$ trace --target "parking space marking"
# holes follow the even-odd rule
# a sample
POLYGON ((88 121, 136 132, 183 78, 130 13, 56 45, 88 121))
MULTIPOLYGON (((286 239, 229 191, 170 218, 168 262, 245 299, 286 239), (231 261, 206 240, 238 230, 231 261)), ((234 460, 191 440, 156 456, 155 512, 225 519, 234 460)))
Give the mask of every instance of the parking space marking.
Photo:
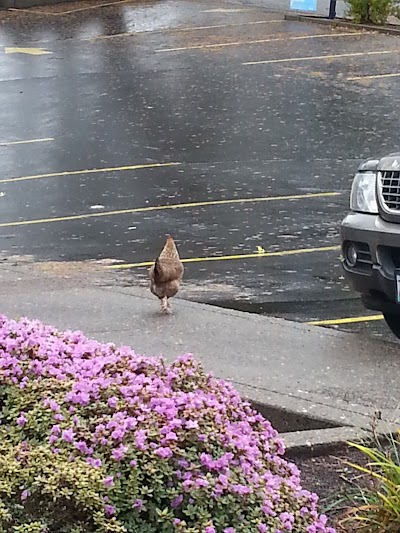
MULTIPOLYGON (((288 250, 279 251, 273 252, 242 254, 235 255, 215 256, 198 257, 192 258, 181 259, 182 263, 194 263, 218 261, 243 260, 246 259, 273 257, 281 257, 321 252, 339 251, 340 247, 336 245, 334 246, 330 246, 311 248, 288 250)), ((154 264, 154 259, 153 261, 149 261, 137 263, 124 264, 108 265, 103 268, 108 269, 127 269, 144 267, 148 267, 154 264)))
POLYGON ((359 36, 364 34, 355 31, 351 32, 334 33, 314 35, 305 35, 290 37, 285 37, 261 39, 244 41, 239 41, 224 43, 218 43, 195 45, 185 47, 181 47, 160 49, 156 49, 155 52, 172 52, 193 50, 200 49, 207 49, 227 47, 244 45, 259 44, 263 44, 273 42, 304 40, 324 38, 330 38, 352 36, 359 36))
POLYGON ((4 50, 5 54, 22 54, 34 56, 48 55, 54 53, 43 48, 27 47, 5 47, 4 50))
POLYGON ((358 52, 351 53, 339 54, 317 56, 295 57, 279 59, 266 60, 245 62, 241 65, 249 65, 272 64, 278 63, 297 62, 303 61, 322 60, 331 60, 352 57, 359 57, 366 56, 391 54, 398 53, 398 50, 386 50, 382 51, 358 52))
POLYGON ((361 80, 376 79, 389 78, 396 77, 400 77, 400 73, 389 73, 387 74, 370 75, 360 76, 349 77, 348 76, 347 81, 356 81, 361 80))
POLYGON ((20 177, 9 178, 0 180, 0 183, 10 183, 30 180, 47 178, 78 175, 111 172, 115 172, 133 170, 153 168, 176 166, 182 164, 178 162, 167 162, 165 163, 161 163, 141 164, 117 167, 112 167, 71 171, 67 171, 33 175, 20 177))
POLYGON ((237 23, 228 23, 215 25, 201 26, 195 27, 171 28, 164 30, 160 30, 166 33, 167 32, 186 32, 202 30, 214 29, 232 27, 238 27, 252 25, 273 24, 286 22, 282 19, 274 19, 272 20, 264 20, 252 21, 237 23))
POLYGON ((247 9, 249 8, 215 8, 213 9, 204 10, 201 12, 206 13, 225 13, 223 14, 229 13, 233 13, 246 12, 255 11, 255 8, 247 9))
POLYGON ((116 1, 90 6, 63 11, 58 12, 38 11, 33 11, 28 9, 10 8, 8 9, 11 11, 25 12, 30 14, 42 16, 42 15, 57 16, 61 16, 78 12, 83 11, 97 9, 104 7, 114 6, 120 4, 129 3, 133 0, 116 0, 116 1))
POLYGON ((38 139, 23 140, 17 141, 8 141, 0 142, 0 146, 6 146, 17 145, 35 143, 47 142, 54 141, 54 138, 42 138, 38 139))
POLYGON ((269 24, 286 22, 282 19, 275 20, 270 20, 252 21, 240 23, 232 23, 203 26, 193 27, 181 27, 161 29, 145 31, 127 32, 109 35, 103 35, 81 39, 85 41, 95 42, 94 41, 110 39, 121 37, 137 36, 153 34, 172 33, 186 32, 216 29, 254 25, 269 24))
POLYGON ((180 209, 202 207, 229 205, 251 203, 255 203, 273 201, 284 201, 282 200, 292 201, 304 199, 338 196, 342 193, 336 192, 324 192, 322 193, 313 193, 297 195, 279 196, 248 198, 239 198, 208 201, 176 204, 159 206, 150 206, 104 212, 100 212, 49 218, 0 223, 0 228, 41 224, 79 220, 85 219, 129 214, 140 213, 155 211, 173 210, 180 209))
POLYGON ((324 320, 307 322, 306 325, 319 326, 339 325, 346 324, 359 323, 371 321, 378 321, 384 319, 383 315, 371 315, 356 317, 351 317, 339 319, 324 320))

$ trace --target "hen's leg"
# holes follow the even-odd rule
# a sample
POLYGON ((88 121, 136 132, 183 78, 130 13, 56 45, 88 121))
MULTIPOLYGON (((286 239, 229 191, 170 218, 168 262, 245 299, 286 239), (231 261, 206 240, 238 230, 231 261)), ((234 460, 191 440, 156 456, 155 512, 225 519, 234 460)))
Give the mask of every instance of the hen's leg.
POLYGON ((168 299, 165 295, 161 300, 161 310, 163 313, 167 313, 169 312, 168 305, 168 299))

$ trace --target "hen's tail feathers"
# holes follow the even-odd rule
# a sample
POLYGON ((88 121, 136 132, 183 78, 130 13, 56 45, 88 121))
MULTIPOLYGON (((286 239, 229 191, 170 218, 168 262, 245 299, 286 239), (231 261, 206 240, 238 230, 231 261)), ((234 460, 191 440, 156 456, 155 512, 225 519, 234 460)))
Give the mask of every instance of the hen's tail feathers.
POLYGON ((152 274, 154 282, 159 284, 182 279, 184 269, 179 257, 179 254, 172 236, 168 236, 167 240, 159 256, 156 260, 154 266, 153 274, 152 274))
POLYGON ((162 259, 176 260, 180 260, 178 251, 175 244, 174 239, 169 235, 165 244, 159 256, 159 259, 164 260, 162 259))

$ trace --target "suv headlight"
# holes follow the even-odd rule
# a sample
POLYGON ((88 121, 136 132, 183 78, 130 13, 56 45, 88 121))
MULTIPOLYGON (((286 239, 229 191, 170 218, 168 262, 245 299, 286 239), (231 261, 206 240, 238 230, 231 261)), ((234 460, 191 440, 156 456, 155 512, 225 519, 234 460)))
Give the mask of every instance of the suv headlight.
POLYGON ((350 207, 352 211, 363 212, 365 213, 378 214, 378 210, 376 190, 377 174, 374 172, 369 171, 367 172, 357 173, 354 178, 351 191, 350 202, 350 207))

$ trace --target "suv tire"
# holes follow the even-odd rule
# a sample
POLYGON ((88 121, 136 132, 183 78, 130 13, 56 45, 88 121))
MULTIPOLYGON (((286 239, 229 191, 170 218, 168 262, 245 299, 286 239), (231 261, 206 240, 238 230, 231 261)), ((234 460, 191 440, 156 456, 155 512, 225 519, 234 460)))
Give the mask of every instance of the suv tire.
POLYGON ((388 326, 396 337, 400 339, 400 316, 399 314, 391 313, 383 313, 384 317, 385 320, 388 326))

